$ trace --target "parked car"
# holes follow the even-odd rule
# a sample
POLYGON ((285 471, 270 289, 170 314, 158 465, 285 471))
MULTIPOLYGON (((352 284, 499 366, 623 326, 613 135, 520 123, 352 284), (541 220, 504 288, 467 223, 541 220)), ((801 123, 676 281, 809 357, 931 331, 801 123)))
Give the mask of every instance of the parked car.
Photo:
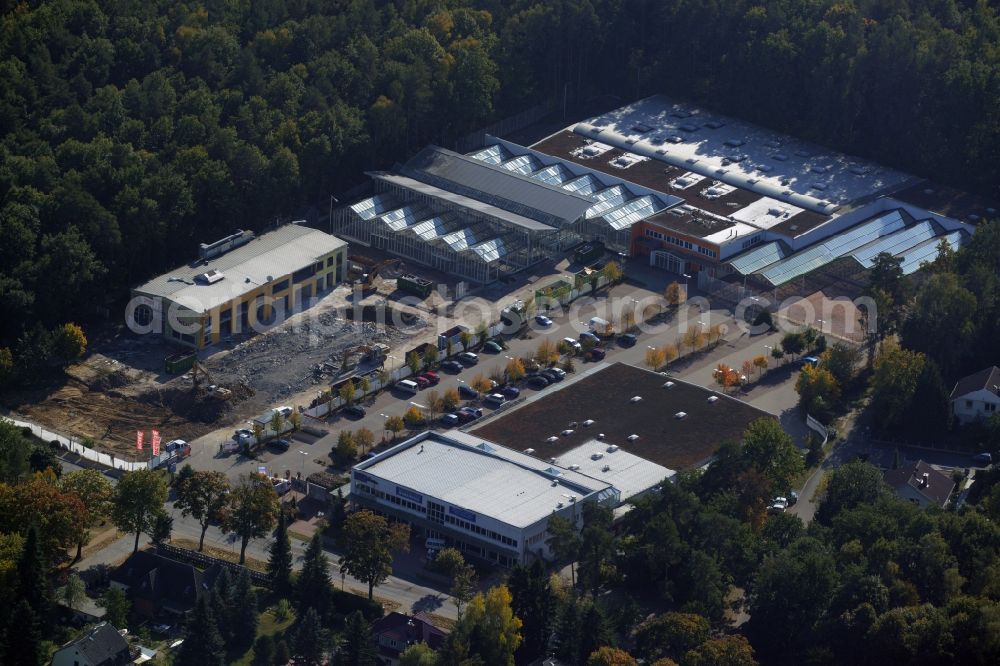
POLYGON ((520 391, 517 387, 511 386, 505 386, 500 392, 509 400, 516 398, 520 395, 520 391))
POLYGON ((362 407, 358 405, 349 405, 351 406, 344 407, 342 411, 343 415, 353 418, 362 418, 366 416, 366 410, 362 407))
POLYGON ((240 428, 242 429, 237 429, 232 437, 233 440, 240 443, 247 441, 253 437, 253 433, 250 429, 240 428))
POLYGON ((474 399, 479 397, 479 394, 471 387, 467 384, 462 383, 458 387, 458 392, 461 398, 474 399))
POLYGON ((423 375, 416 375, 413 381, 415 381, 420 390, 427 388, 430 384, 430 381, 423 375))
POLYGON ((596 347, 590 350, 591 355, 594 360, 603 360, 606 356, 606 350, 600 347, 596 347))
POLYGON ((820 359, 814 356, 806 356, 801 359, 801 364, 810 366, 815 367, 820 363, 820 359))
POLYGON ((506 399, 504 395, 500 393, 493 393, 485 396, 484 401, 490 404, 498 406, 504 403, 506 399))
POLYGON ((579 352, 582 348, 580 342, 570 337, 566 337, 562 341, 567 345, 575 352, 579 352))
POLYGON ((531 377, 527 380, 528 385, 536 389, 543 389, 550 385, 550 381, 545 375, 540 374, 535 376, 531 377))
POLYGON ((447 426, 454 426, 459 424, 460 420, 458 415, 454 413, 448 413, 440 416, 440 424, 447 426))
POLYGON ((503 351, 503 347, 496 341, 491 340, 484 343, 483 347, 484 351, 486 351, 497 354, 501 353, 503 351))
POLYGON ((431 386, 437 385, 440 381, 440 378, 438 374, 432 371, 428 371, 419 376, 426 379, 431 386))
POLYGON ((478 357, 475 353, 469 352, 461 352, 457 357, 459 361, 465 365, 470 366, 474 365, 478 363, 478 357))
POLYGON ((796 504, 798 500, 798 495, 796 491, 790 491, 788 495, 788 506, 792 506, 796 504))
POLYGON ((992 458, 991 453, 987 452, 983 452, 977 454, 972 457, 973 462, 980 464, 988 465, 992 463, 992 458))
POLYGON ((289 440, 283 439, 275 439, 268 442, 267 446, 276 450, 283 452, 287 452, 290 448, 290 444, 289 440))
POLYGON ((626 347, 631 347, 635 345, 637 341, 637 336, 631 333, 626 333, 619 336, 617 340, 619 346, 626 347))
POLYGON ((768 513, 775 514, 783 513, 789 505, 788 500, 784 497, 775 497, 771 502, 768 508, 768 513))
POLYGON ((456 360, 449 359, 442 362, 439 366, 444 370, 456 373, 461 372, 464 368, 464 366, 456 360))
POLYGON ((587 341, 588 340, 594 343, 595 345, 601 343, 601 338, 595 333, 591 331, 586 331, 581 333, 579 337, 581 342, 587 341))
POLYGON ((535 316, 535 321, 539 326, 544 327, 548 327, 552 325, 552 320, 546 316, 540 314, 535 316))
POLYGON ((557 368, 547 368, 539 373, 539 375, 547 380, 550 384, 559 382, 563 380, 565 376, 565 372, 557 368))
POLYGON ((481 408, 469 406, 466 406, 459 409, 457 413, 461 413, 464 412, 470 414, 475 418, 479 418, 484 414, 481 408))

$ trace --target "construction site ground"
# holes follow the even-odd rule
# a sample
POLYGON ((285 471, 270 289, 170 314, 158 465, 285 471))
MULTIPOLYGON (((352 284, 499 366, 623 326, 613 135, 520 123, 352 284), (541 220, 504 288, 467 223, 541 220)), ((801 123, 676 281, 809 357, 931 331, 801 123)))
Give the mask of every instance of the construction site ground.
MULTIPOLYGON (((537 284, 566 270, 566 261, 529 271, 515 282, 493 286, 490 290, 468 291, 465 296, 482 296, 493 308, 452 307, 451 298, 462 290, 456 277, 400 264, 375 279, 372 289, 362 292, 343 284, 309 307, 263 334, 239 336, 199 352, 199 361, 209 374, 196 392, 191 374, 175 376, 164 373, 163 359, 181 350, 155 335, 138 336, 123 328, 95 345, 86 359, 67 368, 65 379, 53 385, 6 395, 3 402, 26 419, 77 440, 92 439, 96 447, 130 460, 149 456, 149 445, 142 453, 135 450, 136 430, 159 430, 164 442, 174 439, 190 441, 212 431, 242 422, 267 408, 279 405, 306 405, 337 378, 328 368, 340 368, 346 351, 375 343, 390 345, 394 368, 402 365, 405 351, 425 342, 435 342, 439 333, 460 323, 474 330, 483 319, 518 298, 528 298, 537 284), (421 302, 396 290, 396 276, 410 271, 445 286, 446 298, 436 291, 421 302), (403 316, 403 326, 384 325, 370 321, 350 321, 356 305, 368 314, 377 306, 386 306, 403 316), (209 397, 204 388, 211 383, 232 390, 232 398, 226 402, 209 397)), ((364 248, 366 255, 380 255, 377 251, 364 248)))

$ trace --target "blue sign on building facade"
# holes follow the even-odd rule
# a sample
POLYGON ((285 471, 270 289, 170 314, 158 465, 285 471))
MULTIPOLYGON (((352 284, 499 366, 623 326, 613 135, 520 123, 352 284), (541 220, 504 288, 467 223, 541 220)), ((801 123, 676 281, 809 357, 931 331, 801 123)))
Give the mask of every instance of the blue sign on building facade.
POLYGON ((468 522, 475 523, 476 521, 476 514, 470 511, 452 506, 448 506, 448 513, 468 522))

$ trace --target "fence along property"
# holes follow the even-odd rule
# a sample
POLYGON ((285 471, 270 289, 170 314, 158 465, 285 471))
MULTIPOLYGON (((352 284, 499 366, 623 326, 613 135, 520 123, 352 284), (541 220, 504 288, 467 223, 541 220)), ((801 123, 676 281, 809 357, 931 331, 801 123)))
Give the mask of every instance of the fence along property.
MULTIPOLYGON (((125 471, 133 471, 151 468, 152 461, 132 461, 123 459, 107 453, 86 447, 81 443, 67 437, 43 428, 39 425, 27 422, 11 417, 2 417, 20 427, 27 428, 36 436, 46 442, 58 442, 61 447, 88 460, 104 466, 125 471)), ((157 464, 162 462, 161 458, 167 454, 162 454, 157 459, 157 464)))

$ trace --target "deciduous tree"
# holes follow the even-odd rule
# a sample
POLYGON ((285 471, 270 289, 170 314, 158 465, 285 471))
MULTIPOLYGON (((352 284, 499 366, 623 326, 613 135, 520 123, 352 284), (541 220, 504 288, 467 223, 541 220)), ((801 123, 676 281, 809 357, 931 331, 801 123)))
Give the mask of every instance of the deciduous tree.
POLYGON ((80 469, 64 475, 59 479, 59 486, 63 491, 74 495, 80 499, 83 505, 86 515, 84 522, 85 529, 81 531, 82 538, 77 541, 77 551, 74 561, 78 561, 82 555, 82 546, 89 538, 89 528, 93 527, 100 521, 110 516, 113 505, 114 487, 102 473, 94 469, 80 469))
POLYGON ((407 549, 409 541, 409 527, 402 523, 389 523, 385 518, 367 510, 363 510, 350 515, 345 522, 342 532, 341 545, 343 552, 340 562, 342 570, 355 578, 368 584, 368 598, 372 600, 374 587, 384 581, 391 572, 393 553, 407 549))
POLYGON ((222 472, 199 470, 190 475, 178 476, 179 481, 176 485, 177 498, 174 505, 181 510, 183 516, 193 516, 198 522, 201 529, 198 549, 200 553, 203 549, 204 537, 211 522, 222 520, 227 503, 230 486, 228 479, 222 472))
POLYGON ((82 357, 86 351, 88 342, 86 337, 81 327, 73 323, 66 323, 56 329, 53 336, 53 350, 65 363, 82 357))
POLYGON ((239 564, 244 564, 246 548, 250 540, 263 537, 274 527, 278 511, 278 499, 271 483, 263 476, 252 474, 241 476, 230 492, 222 530, 240 537, 241 541, 239 564))

